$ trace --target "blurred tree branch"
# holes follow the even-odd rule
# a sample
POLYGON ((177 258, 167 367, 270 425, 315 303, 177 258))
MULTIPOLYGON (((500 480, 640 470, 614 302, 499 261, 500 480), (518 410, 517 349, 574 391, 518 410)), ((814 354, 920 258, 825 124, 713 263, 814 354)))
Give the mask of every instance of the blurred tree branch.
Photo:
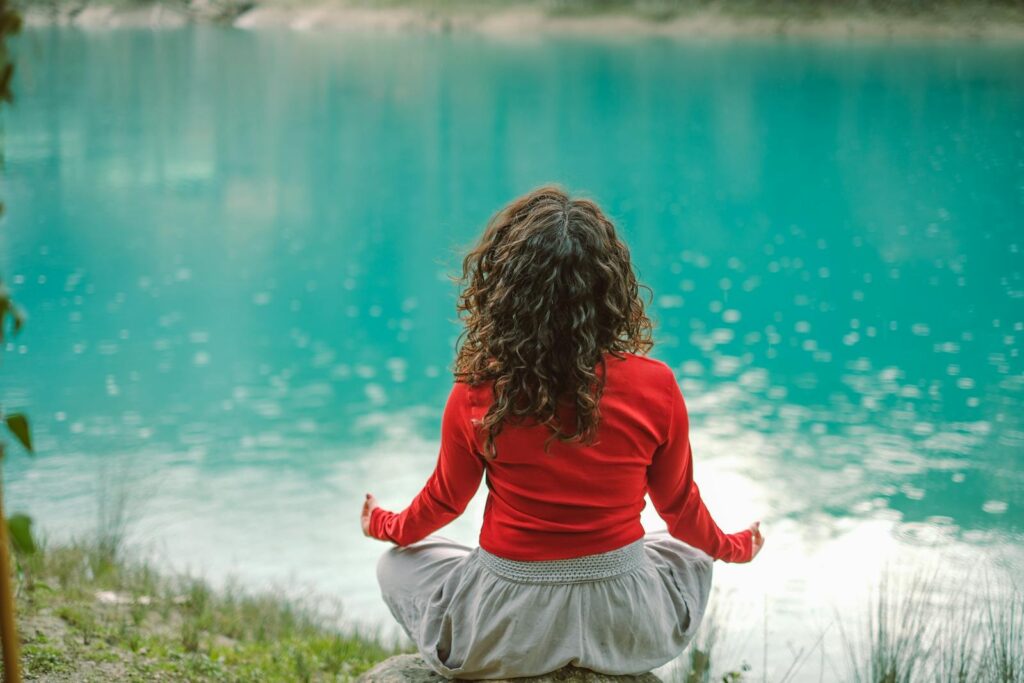
MULTIPOLYGON (((20 650, 14 611, 10 557, 10 542, 8 524, 3 511, 2 483, 0 485, 0 644, 3 650, 3 662, 4 680, 8 683, 20 683, 20 650)), ((7 38, 21 30, 21 17, 6 0, 0 0, 0 103, 10 103, 13 98, 11 90, 14 68, 7 49, 7 38)), ((12 318, 15 334, 20 330, 23 318, 0 280, 0 344, 8 318, 12 318)), ((32 447, 28 418, 21 414, 3 415, 3 421, 10 433, 31 453, 32 447)), ((23 516, 16 516, 15 537, 23 543, 27 537, 30 520, 23 516)), ((0 461, 4 453, 4 444, 0 441, 0 461)), ((0 216, 4 210, 0 201, 0 216)))

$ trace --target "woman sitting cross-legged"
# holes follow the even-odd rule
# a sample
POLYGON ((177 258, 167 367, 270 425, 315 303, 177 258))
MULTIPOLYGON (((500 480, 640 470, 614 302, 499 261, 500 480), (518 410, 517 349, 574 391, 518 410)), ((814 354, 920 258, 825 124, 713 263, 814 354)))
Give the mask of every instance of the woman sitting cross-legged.
POLYGON ((686 406, 672 369, 646 354, 654 344, 628 251, 611 222, 592 200, 570 198, 560 188, 548 185, 513 201, 491 219, 478 245, 464 257, 459 312, 465 314, 452 387, 443 411, 439 457, 432 475, 410 505, 398 513, 383 509, 369 493, 363 503, 362 522, 365 535, 394 543, 379 559, 377 574, 384 601, 429 665, 446 678, 487 679, 540 675, 571 665, 609 674, 634 674, 651 670, 677 657, 693 638, 707 608, 714 560, 749 563, 764 544, 758 521, 739 533, 724 533, 709 514, 694 478, 686 406), (473 549, 432 533, 462 514, 485 474, 488 492, 478 546, 473 549), (639 517, 647 494, 668 529, 646 534, 639 517))

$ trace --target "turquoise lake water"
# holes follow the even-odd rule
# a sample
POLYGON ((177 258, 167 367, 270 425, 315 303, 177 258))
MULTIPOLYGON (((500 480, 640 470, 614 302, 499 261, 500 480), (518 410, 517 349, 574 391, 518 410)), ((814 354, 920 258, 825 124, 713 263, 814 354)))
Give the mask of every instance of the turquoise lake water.
MULTIPOLYGON (((727 656, 762 669, 766 636, 769 675, 780 676, 798 649, 819 647, 796 679, 819 680, 838 668, 835 619, 863 617, 869 591, 886 567, 902 574, 938 567, 963 591, 981 590, 982 579, 1024 575, 1024 90, 1024 47, 995 44, 745 42, 378 36, 192 28, 166 31, 32 29, 17 40, 17 103, 2 115, 6 153, 1 192, 9 210, 0 235, 0 270, 31 319, 3 356, 0 400, 33 416, 39 454, 34 461, 15 453, 4 464, 9 509, 29 511, 52 539, 90 533, 123 500, 130 543, 174 567, 341 598, 351 620, 392 628, 375 584, 374 563, 384 546, 361 536, 357 515, 364 490, 400 510, 433 469, 456 334, 453 283, 460 254, 501 204, 547 180, 595 198, 614 218, 653 297, 657 356, 675 368, 690 409, 697 479, 714 516, 729 531, 761 518, 768 544, 752 566, 716 564, 717 601, 729 607, 727 656)), ((484 505, 482 490, 465 514, 442 533, 473 544, 484 505)), ((651 530, 662 525, 649 504, 642 520, 651 530)))

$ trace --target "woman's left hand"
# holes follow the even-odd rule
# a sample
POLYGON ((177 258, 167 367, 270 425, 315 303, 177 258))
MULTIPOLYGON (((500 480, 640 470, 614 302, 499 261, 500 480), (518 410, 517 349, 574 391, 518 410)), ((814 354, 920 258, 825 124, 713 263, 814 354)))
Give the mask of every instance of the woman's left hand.
POLYGON ((372 494, 367 493, 362 507, 361 520, 362 529, 364 536, 371 537, 370 530, 370 520, 372 512, 375 508, 379 507, 375 498, 372 494))
POLYGON ((764 544, 764 537, 759 528, 760 520, 753 522, 748 528, 752 533, 752 552, 751 561, 757 556, 764 544))

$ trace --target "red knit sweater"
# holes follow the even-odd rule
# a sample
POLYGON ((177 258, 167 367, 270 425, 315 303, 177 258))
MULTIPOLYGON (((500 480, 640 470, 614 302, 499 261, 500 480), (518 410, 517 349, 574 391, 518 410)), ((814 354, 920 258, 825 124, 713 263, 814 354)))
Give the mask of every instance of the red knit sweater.
POLYGON ((435 470, 413 502, 399 514, 377 507, 370 518, 370 535, 405 546, 422 539, 459 516, 477 490, 485 472, 489 490, 478 545, 493 554, 515 560, 552 560, 605 552, 633 542, 645 534, 639 518, 647 493, 671 535, 723 562, 749 562, 752 551, 751 531, 724 534, 707 510, 693 476, 686 406, 674 373, 663 361, 628 353, 623 360, 606 353, 606 385, 601 399, 597 441, 593 445, 567 444, 554 440, 547 455, 542 445, 550 430, 538 424, 506 425, 496 439, 497 459, 488 463, 482 458, 483 432, 475 428, 492 401, 491 381, 476 386, 455 382, 443 412, 440 451, 435 470))

